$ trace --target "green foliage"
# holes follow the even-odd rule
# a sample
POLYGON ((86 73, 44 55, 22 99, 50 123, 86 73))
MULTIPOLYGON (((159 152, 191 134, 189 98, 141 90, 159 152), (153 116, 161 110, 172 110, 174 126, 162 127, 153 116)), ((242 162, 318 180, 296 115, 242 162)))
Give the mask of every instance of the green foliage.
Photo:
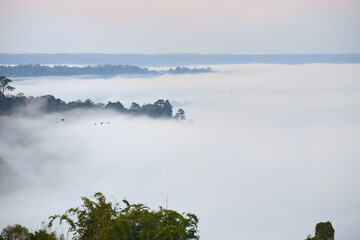
POLYGON ((18 224, 17 224, 10 226, 10 225, 3 229, 1 233, 1 237, 5 240, 27 240, 27 239, 29 232, 27 228, 22 226, 18 224))
POLYGON ((46 228, 45 228, 38 230, 33 233, 29 233, 27 239, 25 240, 56 240, 58 239, 55 232, 51 232, 49 233, 46 228))
POLYGON ((22 226, 18 224, 16 224, 12 226, 6 226, 1 233, 0 240, 56 240, 58 239, 55 232, 50 232, 44 227, 41 229, 32 233, 29 232, 27 228, 22 226))
POLYGON ((50 216, 49 228, 57 218, 61 224, 64 220, 69 226, 69 231, 74 235, 73 239, 84 240, 114 240, 118 239, 125 240, 184 240, 199 239, 197 224, 199 220, 194 214, 185 213, 181 214, 175 211, 161 208, 157 211, 151 210, 143 204, 131 204, 127 201, 123 200, 125 207, 120 209, 119 204, 107 202, 105 196, 101 193, 94 194, 95 202, 85 197, 82 198, 83 203, 81 207, 68 209, 63 215, 50 216))
POLYGON ((318 240, 325 240, 334 239, 334 235, 335 231, 330 221, 326 222, 321 222, 316 225, 315 230, 315 235, 317 239, 318 240))
POLYGON ((315 230, 315 236, 313 237, 309 234, 305 240, 333 240, 335 231, 330 221, 326 222, 321 222, 316 225, 315 230))
POLYGON ((316 240, 316 237, 312 237, 310 233, 305 240, 316 240))

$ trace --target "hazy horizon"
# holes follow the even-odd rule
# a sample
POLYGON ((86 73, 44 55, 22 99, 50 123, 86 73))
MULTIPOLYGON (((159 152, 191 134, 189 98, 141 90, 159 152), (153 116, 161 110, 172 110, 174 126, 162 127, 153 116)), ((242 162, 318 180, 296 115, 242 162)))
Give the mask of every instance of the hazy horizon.
POLYGON ((0 64, 10 65, 25 64, 33 64, 82 65, 112 64, 133 65, 144 67, 163 67, 186 66, 201 66, 231 64, 300 64, 323 63, 345 64, 356 63, 360 63, 360 54, 300 54, 296 55, 282 54, 245 55, 223 54, 0 54, 0 64))

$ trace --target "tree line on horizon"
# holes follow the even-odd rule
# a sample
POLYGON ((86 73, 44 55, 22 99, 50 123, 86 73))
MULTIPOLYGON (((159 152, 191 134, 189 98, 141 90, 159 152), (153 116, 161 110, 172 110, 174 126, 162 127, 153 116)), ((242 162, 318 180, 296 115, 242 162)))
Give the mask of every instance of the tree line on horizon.
POLYGON ((86 75, 111 76, 124 74, 129 75, 151 75, 174 74, 190 74, 207 73, 212 72, 212 69, 208 67, 206 68, 195 68, 181 67, 171 68, 167 70, 149 70, 148 68, 129 65, 125 65, 117 64, 118 65, 109 64, 93 66, 86 66, 82 67, 74 66, 61 65, 49 66, 37 64, 28 64, 24 65, 23 64, 19 65, 13 66, 0 65, 0 75, 11 77, 29 77, 52 76, 63 76, 86 75))
POLYGON ((12 91, 16 88, 10 86, 11 80, 4 76, 0 76, 0 115, 10 114, 15 112, 24 107, 34 105, 32 106, 37 106, 37 109, 44 113, 61 112, 77 109, 93 109, 112 110, 124 114, 128 114, 136 116, 145 116, 153 118, 161 118, 182 120, 186 120, 185 111, 180 108, 173 117, 173 107, 169 101, 169 100, 160 99, 152 104, 146 104, 141 106, 134 101, 129 108, 125 108, 123 104, 119 101, 113 102, 109 101, 107 104, 99 103, 94 103, 92 100, 88 99, 84 101, 81 100, 73 101, 67 103, 64 101, 51 95, 47 95, 38 97, 33 97, 31 96, 27 97, 22 93, 15 95, 3 95, 7 91, 12 91))

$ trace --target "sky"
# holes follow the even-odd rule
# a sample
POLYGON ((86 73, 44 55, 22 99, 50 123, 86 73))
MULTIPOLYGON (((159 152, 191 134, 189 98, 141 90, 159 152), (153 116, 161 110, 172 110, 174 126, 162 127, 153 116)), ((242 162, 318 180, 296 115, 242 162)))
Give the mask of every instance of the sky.
POLYGON ((192 0, 53 0, 0 0, 0 53, 143 53, 147 54, 166 53, 191 53, 268 54, 272 53, 285 54, 320 53, 360 53, 360 2, 355 0, 192 0))
POLYGON ((37 114, 34 106, 26 110, 35 114, 27 117, 17 114, 0 117, 0 154, 4 162, 0 166, 0 230, 9 224, 19 223, 33 231, 39 229, 42 221, 46 221, 50 215, 61 214, 68 208, 80 206, 82 196, 90 196, 99 191, 104 193, 109 199, 119 202, 125 197, 132 203, 143 203, 153 208, 165 205, 168 197, 168 208, 183 212, 194 212, 200 219, 199 227, 201 239, 208 240, 252 240, 305 239, 308 234, 313 234, 316 223, 323 221, 331 221, 335 230, 335 239, 360 239, 360 161, 360 111, 360 69, 358 64, 261 65, 257 64, 212 66, 216 72, 196 75, 164 75, 150 78, 130 77, 97 78, 55 77, 29 78, 13 78, 14 94, 23 92, 27 95, 37 96, 51 94, 66 101, 89 98, 96 102, 121 101, 127 108, 134 101, 140 104, 152 103, 161 98, 171 100, 175 110, 181 107, 192 122, 183 122, 125 117, 116 113, 94 112, 70 112, 45 115, 37 114), (93 125, 103 121, 110 121, 112 124, 93 125))

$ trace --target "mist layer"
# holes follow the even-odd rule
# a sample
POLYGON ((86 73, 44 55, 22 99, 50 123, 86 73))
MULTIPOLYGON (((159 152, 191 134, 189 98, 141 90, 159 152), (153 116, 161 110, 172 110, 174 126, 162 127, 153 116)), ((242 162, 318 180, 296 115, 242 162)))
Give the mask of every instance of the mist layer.
POLYGON ((340 65, 312 64, 295 66, 275 65, 242 65, 212 66, 216 73, 193 75, 160 76, 149 78, 127 77, 99 78, 67 78, 53 77, 13 79, 17 91, 34 96, 51 94, 67 101, 89 98, 97 102, 120 101, 127 107, 134 101, 141 103, 152 102, 160 98, 172 100, 173 107, 183 107, 190 122, 183 123, 174 121, 127 117, 113 112, 73 111, 66 113, 57 113, 25 118, 19 115, 0 117, 0 155, 3 159, 0 163, 1 182, 5 179, 8 184, 0 184, 1 228, 9 224, 20 223, 32 229, 39 228, 48 217, 80 204, 80 196, 88 196, 100 191, 118 201, 125 197, 132 202, 142 202, 152 207, 165 206, 168 195, 168 207, 176 210, 196 213, 200 219, 200 235, 202 239, 212 240, 221 239, 302 239, 312 232, 316 223, 322 221, 332 221, 338 239, 354 239, 360 235, 356 222, 360 221, 360 169, 358 144, 360 140, 360 74, 359 65, 340 65), (111 123, 100 126, 93 124, 104 120, 111 123))

